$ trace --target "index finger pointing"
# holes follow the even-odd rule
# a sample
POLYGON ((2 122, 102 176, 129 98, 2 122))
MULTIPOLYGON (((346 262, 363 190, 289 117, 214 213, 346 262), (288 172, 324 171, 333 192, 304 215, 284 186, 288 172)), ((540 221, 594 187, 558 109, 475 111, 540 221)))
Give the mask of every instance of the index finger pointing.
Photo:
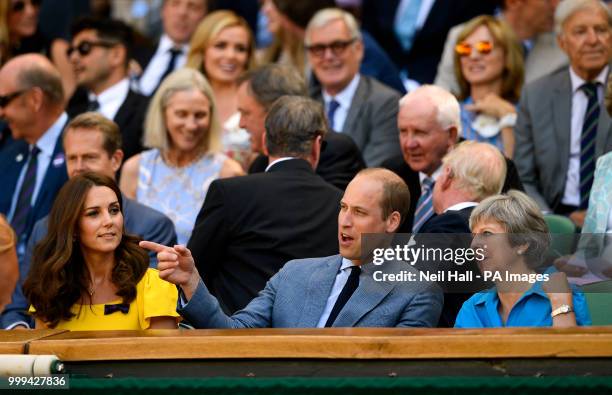
POLYGON ((170 247, 164 246, 164 245, 149 241, 140 241, 139 244, 140 247, 158 253, 172 248, 170 247))

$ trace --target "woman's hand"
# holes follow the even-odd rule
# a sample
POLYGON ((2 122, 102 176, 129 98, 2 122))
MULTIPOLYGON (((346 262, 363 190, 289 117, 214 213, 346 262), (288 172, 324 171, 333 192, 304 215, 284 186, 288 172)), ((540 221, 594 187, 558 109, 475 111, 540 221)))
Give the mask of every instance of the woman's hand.
POLYGON ((551 311, 554 311, 565 304, 570 307, 572 311, 568 313, 562 313, 552 318, 553 322, 553 327, 569 327, 576 326, 576 320, 575 313, 573 312, 573 297, 571 289, 567 280, 566 274, 561 272, 556 272, 551 274, 548 281, 544 281, 542 288, 549 298, 551 305, 551 311))
POLYGON ((513 104, 503 99, 495 93, 489 93, 483 98, 476 101, 472 104, 465 105, 465 109, 469 111, 485 114, 499 119, 507 115, 516 113, 516 110, 513 104))

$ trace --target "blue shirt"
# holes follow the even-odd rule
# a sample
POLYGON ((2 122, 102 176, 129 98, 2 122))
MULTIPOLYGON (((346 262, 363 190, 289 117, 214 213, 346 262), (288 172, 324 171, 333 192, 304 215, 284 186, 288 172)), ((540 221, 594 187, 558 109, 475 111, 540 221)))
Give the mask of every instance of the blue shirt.
MULTIPOLYGON (((505 326, 498 312, 499 298, 495 288, 482 292, 477 293, 465 302, 459 312, 455 324, 456 328, 519 327, 541 327, 552 326, 551 307, 550 301, 542 288, 542 282, 536 282, 529 290, 524 293, 511 310, 505 326)), ((591 325, 591 320, 586 300, 584 294, 572 285, 573 306, 578 326, 591 325)))
POLYGON ((462 132, 461 133, 462 137, 469 140, 488 143, 495 146, 503 152, 503 144, 501 131, 496 135, 492 137, 485 137, 479 134, 476 130, 471 127, 477 115, 475 112, 469 111, 465 109, 466 105, 474 103, 473 98, 469 97, 461 103, 460 107, 461 113, 462 132))

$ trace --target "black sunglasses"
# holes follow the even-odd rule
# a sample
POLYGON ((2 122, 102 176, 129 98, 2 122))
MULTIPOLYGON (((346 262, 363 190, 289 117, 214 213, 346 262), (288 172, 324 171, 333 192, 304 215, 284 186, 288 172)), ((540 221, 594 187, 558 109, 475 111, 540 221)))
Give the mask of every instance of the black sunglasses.
POLYGON ((335 56, 341 55, 347 48, 351 44, 356 41, 356 38, 352 38, 352 39, 344 41, 335 41, 328 44, 316 44, 307 46, 306 48, 313 56, 320 57, 324 56, 326 50, 329 48, 335 56))
POLYGON ((110 48, 118 44, 116 43, 104 41, 93 42, 89 41, 81 41, 76 47, 72 46, 68 47, 66 51, 67 56, 70 57, 74 51, 78 52, 80 56, 86 56, 92 51, 94 47, 98 46, 99 47, 110 48))
POLYGON ((5 107, 13 100, 19 96, 27 91, 27 89, 23 90, 22 90, 11 93, 6 95, 0 96, 0 108, 4 108, 5 107))
MULTIPOLYGON (((20 12, 24 10, 26 6, 27 1, 21 0, 19 0, 14 2, 11 6, 11 10, 14 12, 20 12)), ((36 8, 40 7, 42 0, 29 0, 29 2, 32 6, 36 8)))

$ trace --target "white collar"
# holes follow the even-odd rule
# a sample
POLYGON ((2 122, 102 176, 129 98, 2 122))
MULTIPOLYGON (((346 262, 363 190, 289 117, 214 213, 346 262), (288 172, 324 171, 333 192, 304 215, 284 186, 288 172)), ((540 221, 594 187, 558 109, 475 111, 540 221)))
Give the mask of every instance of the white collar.
POLYGON ((346 87, 336 95, 332 97, 323 88, 323 98, 326 104, 327 104, 333 99, 338 102, 341 107, 346 109, 350 108, 352 101, 359 84, 361 74, 357 73, 346 87))
POLYGON ((421 186, 425 178, 432 178, 434 182, 435 182, 440 175, 442 171, 442 167, 444 167, 441 165, 433 172, 431 176, 429 176, 426 174, 422 172, 419 172, 419 177, 421 186))
POLYGON ((110 103, 116 101, 122 104, 129 92, 130 83, 128 78, 125 78, 105 90, 98 95, 97 96, 91 92, 88 93, 90 101, 91 100, 96 98, 101 108, 110 103))
MULTIPOLYGON (((572 93, 576 93, 587 81, 584 80, 576 74, 572 67, 570 65, 569 70, 572 89, 572 93)), ((609 66, 607 64, 598 75, 595 80, 595 81, 599 82, 604 88, 606 85, 609 66)))
POLYGON ((68 115, 64 112, 60 116, 51 126, 38 140, 35 144, 41 151, 44 154, 48 157, 52 157, 57 141, 63 130, 64 126, 68 120, 68 115))
POLYGON ((451 211, 459 211, 469 207, 474 207, 478 205, 478 203, 476 202, 462 202, 453 205, 447 208, 444 212, 451 211))
POLYGON ((272 166, 273 166, 278 163, 289 160, 296 159, 295 157, 281 157, 268 164, 268 165, 265 170, 266 173, 272 166))
POLYGON ((157 54, 161 54, 169 52, 173 48, 181 48, 183 56, 189 52, 189 44, 185 44, 175 43, 172 40, 168 35, 164 33, 160 38, 158 47, 157 54))
POLYGON ((341 266, 339 269, 339 272, 343 271, 344 269, 349 268, 356 265, 352 262, 352 261, 344 257, 342 257, 342 261, 341 266))

